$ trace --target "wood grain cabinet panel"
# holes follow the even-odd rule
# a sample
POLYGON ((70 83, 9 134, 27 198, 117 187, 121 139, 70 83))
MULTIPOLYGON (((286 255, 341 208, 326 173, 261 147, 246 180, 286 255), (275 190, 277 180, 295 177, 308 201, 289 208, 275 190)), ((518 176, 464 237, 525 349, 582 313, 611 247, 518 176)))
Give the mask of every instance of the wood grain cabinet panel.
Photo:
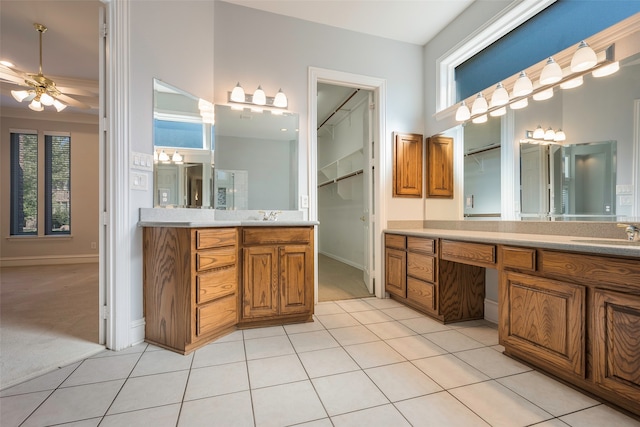
POLYGON ((393 197, 409 197, 422 198, 423 162, 423 136, 418 134, 414 134, 394 133, 394 150, 393 173, 393 197))
POLYGON ((280 269, 280 310, 281 314, 303 314, 309 312, 313 304, 313 296, 312 287, 308 286, 309 283, 313 283, 314 270, 306 267, 312 263, 313 252, 308 245, 292 245, 279 248, 280 269))
POLYGON ((385 252, 385 290, 390 293, 405 298, 406 296, 406 251, 392 248, 387 248, 385 252))
POLYGON ((270 317, 278 314, 278 260, 276 247, 266 246, 268 247, 253 247, 243 248, 243 303, 242 314, 243 318, 247 318, 270 317))
POLYGON ((599 289, 595 289, 594 294, 594 309, 592 313, 592 321, 594 332, 592 341, 594 358, 594 380, 599 386, 618 394, 636 406, 636 413, 640 412, 640 295, 627 294, 599 289))
POLYGON ((484 267, 494 267, 496 263, 496 249, 495 245, 480 243, 463 242, 446 240, 441 240, 441 250, 440 254, 443 259, 484 267))
POLYGON ((536 250, 531 248, 523 248, 503 246, 501 247, 502 259, 502 264, 503 268, 507 268, 528 271, 536 271, 536 250))
POLYGON ((428 311, 432 313, 437 314, 436 284, 416 279, 412 277, 407 277, 407 299, 414 302, 428 311))
POLYGON ((499 291, 500 305, 500 340, 518 351, 518 355, 537 363, 542 362, 572 373, 581 378, 585 376, 585 299, 586 291, 584 286, 515 273, 505 272, 499 291))
POLYGON ((430 256, 417 253, 407 252, 407 275, 411 276, 424 281, 434 282, 436 278, 435 274, 436 270, 436 258, 430 256))
POLYGON ((426 197, 431 198, 453 198, 454 193, 453 180, 453 138, 438 135, 427 138, 427 170, 426 197))

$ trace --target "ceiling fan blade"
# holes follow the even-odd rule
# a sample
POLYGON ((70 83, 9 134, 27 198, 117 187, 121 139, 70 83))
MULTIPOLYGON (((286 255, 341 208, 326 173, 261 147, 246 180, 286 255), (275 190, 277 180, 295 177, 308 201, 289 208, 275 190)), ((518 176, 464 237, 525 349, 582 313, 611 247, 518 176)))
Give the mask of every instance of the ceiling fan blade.
POLYGON ((21 85, 26 86, 25 81, 25 74, 17 71, 5 66, 0 64, 0 79, 17 84, 21 85))
POLYGON ((68 95, 78 95, 82 96, 93 97, 97 96, 97 93, 95 91, 83 89, 82 88, 66 86, 62 86, 56 85, 56 88, 61 92, 68 95))
POLYGON ((90 106, 64 94, 62 94, 56 97, 59 101, 60 101, 70 106, 83 109, 91 109, 91 107, 90 106))

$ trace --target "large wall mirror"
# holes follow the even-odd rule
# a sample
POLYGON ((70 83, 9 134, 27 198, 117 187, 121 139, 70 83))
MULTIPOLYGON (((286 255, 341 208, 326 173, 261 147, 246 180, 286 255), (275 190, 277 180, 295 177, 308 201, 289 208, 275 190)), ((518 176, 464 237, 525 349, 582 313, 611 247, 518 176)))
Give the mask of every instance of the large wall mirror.
POLYGON ((508 217, 527 220, 578 221, 604 221, 637 220, 638 212, 633 211, 638 199, 637 179, 639 150, 636 132, 640 127, 640 53, 636 53, 620 61, 620 71, 607 77, 595 78, 590 74, 584 75, 584 85, 570 89, 555 88, 553 97, 543 101, 530 100, 527 108, 509 111, 507 116, 490 118, 485 124, 464 124, 464 214, 467 219, 496 219, 508 217), (533 139, 531 134, 539 126, 543 129, 564 130, 566 141, 553 142, 533 139), (499 190, 504 183, 505 173, 513 175, 515 193, 512 198, 514 212, 507 212, 502 199, 510 196, 499 190), (505 167, 509 162, 503 152, 506 144, 511 144, 519 158, 508 171, 505 167))
POLYGON ((298 115, 290 112, 243 108, 236 109, 227 105, 214 105, 160 80, 154 79, 154 119, 153 127, 154 149, 154 207, 214 208, 224 210, 268 209, 273 210, 297 210, 298 180, 298 115))

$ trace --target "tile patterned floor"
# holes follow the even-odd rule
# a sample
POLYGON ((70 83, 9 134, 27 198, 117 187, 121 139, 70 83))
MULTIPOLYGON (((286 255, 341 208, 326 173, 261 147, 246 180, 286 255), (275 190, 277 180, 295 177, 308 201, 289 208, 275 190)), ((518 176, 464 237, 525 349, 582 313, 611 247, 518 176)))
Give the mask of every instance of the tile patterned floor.
POLYGON ((311 323, 237 331, 187 356, 182 356, 145 343, 120 352, 108 351, 0 392, 0 423, 3 427, 60 425, 81 427, 98 426, 305 426, 310 427, 339 426, 538 426, 542 427, 591 426, 640 426, 638 422, 503 355, 495 326, 485 321, 467 322, 445 326, 393 301, 369 298, 321 303, 316 306, 316 321, 311 323))

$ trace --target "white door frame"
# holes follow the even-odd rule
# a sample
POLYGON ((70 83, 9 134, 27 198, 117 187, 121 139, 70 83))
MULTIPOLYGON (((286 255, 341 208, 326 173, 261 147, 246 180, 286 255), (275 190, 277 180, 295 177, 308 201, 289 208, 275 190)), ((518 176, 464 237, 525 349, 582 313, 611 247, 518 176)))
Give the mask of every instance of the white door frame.
MULTIPOLYGON (((309 92, 308 121, 308 172, 309 194, 309 220, 318 221, 317 176, 317 83, 324 83, 365 89, 373 92, 377 115, 374 130, 374 145, 375 149, 373 165, 364 165, 368 167, 374 166, 374 187, 375 201, 373 205, 375 213, 370 213, 370 223, 374 223, 373 239, 369 248, 374 252, 374 264, 371 268, 374 279, 376 297, 380 298, 384 297, 382 274, 382 231, 386 222, 386 205, 385 201, 386 189, 386 107, 386 80, 367 76, 313 67, 309 67, 309 77, 308 88, 309 92)), ((314 281, 315 304, 318 302, 318 252, 317 245, 314 251, 315 262, 314 281)), ((318 242, 317 227, 315 233, 315 241, 318 242)))

